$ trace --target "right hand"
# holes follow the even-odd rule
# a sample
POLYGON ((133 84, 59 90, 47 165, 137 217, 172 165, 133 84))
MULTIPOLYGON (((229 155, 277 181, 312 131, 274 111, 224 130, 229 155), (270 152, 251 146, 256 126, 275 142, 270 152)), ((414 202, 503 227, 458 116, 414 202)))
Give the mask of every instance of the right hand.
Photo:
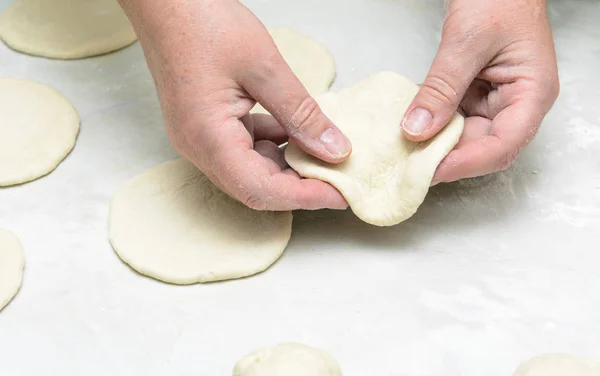
POLYGON ((343 209, 348 206, 342 195, 330 185, 321 181, 302 178, 289 168, 278 145, 290 139, 306 152, 329 163, 339 163, 345 160, 351 152, 350 142, 325 115, 283 59, 268 32, 255 15, 237 0, 119 0, 132 22, 144 50, 148 65, 155 81, 171 143, 181 155, 192 162, 214 183, 232 197, 256 210, 284 210, 329 208, 343 209), (248 114, 257 101, 274 116, 248 114))

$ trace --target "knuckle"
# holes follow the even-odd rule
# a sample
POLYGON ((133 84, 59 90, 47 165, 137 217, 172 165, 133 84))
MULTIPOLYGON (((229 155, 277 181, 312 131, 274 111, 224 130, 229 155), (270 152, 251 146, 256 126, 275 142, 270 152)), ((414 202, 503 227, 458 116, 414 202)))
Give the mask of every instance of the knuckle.
POLYGON ((495 167, 496 171, 504 171, 506 170, 514 164, 518 157, 520 152, 519 148, 511 148, 511 149, 504 153, 501 157, 497 162, 495 167))
POLYGON ((457 92, 454 88, 449 79, 440 75, 429 75, 421 86, 421 91, 426 93, 431 100, 435 102, 434 104, 446 106, 448 107, 458 105, 459 96, 457 92))
POLYGON ((322 114, 320 107, 314 98, 309 96, 303 99, 297 108, 293 113, 288 123, 288 128, 293 136, 303 133, 309 129, 322 114))
POLYGON ((555 74, 550 81, 549 86, 549 93, 553 101, 555 101, 558 97, 560 93, 560 81, 558 75, 559 74, 555 74))
POLYGON ((262 211, 267 210, 268 206, 267 201, 262 197, 255 194, 249 193, 251 194, 244 195, 242 200, 240 200, 243 204, 251 209, 259 211, 262 211))

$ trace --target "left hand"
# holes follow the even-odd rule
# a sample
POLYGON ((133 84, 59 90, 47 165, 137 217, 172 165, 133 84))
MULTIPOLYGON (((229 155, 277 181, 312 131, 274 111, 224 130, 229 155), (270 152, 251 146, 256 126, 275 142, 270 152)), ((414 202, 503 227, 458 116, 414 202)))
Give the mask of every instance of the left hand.
POLYGON ((495 0, 449 0, 442 35, 442 41, 433 64, 419 92, 408 109, 402 123, 403 132, 406 138, 415 141, 425 141, 440 132, 457 110, 466 115, 464 134, 458 144, 440 164, 432 181, 432 185, 442 182, 450 182, 465 178, 481 176, 508 168, 516 159, 521 149, 533 139, 543 119, 554 103, 559 93, 559 83, 554 45, 544 0, 499 1, 495 0))

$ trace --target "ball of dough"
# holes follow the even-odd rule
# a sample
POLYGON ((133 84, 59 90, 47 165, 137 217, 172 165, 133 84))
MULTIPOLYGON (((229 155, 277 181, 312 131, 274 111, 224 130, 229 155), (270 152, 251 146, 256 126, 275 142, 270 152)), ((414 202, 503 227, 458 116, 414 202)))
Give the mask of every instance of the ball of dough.
POLYGON ((17 237, 8 231, 0 229, 0 311, 15 297, 22 283, 25 260, 22 247, 17 237))
POLYGON ((293 343, 288 343, 258 350, 246 356, 237 362, 234 368, 233 376, 342 376, 341 368, 333 357, 323 350, 312 348, 305 345, 293 343))
POLYGON ((420 143, 411 142, 403 137, 400 126, 404 114, 418 90, 418 85, 393 72, 380 72, 367 78, 353 87, 337 93, 328 93, 317 96, 316 99, 324 112, 352 142, 353 150, 349 158, 341 164, 328 164, 304 152, 293 143, 288 144, 284 157, 291 167, 304 177, 323 180, 337 188, 347 200, 354 213, 365 222, 379 226, 390 226, 400 223, 413 215, 425 198, 435 171, 439 164, 458 142, 463 130, 464 118, 456 113, 450 123, 437 135, 428 141, 420 143))
POLYGON ((129 45, 136 40, 135 32, 116 0, 17 0, 0 16, 0 37, 7 45, 15 50, 32 55, 58 59, 78 59, 111 52, 129 45))
POLYGON ((292 212, 277 212, 255 211, 232 199, 211 183, 194 165, 182 159, 162 164, 135 177, 120 188, 112 201, 110 209, 109 232, 110 240, 116 252, 123 261, 142 274, 167 282, 177 284, 188 284, 240 278, 256 274, 265 270, 281 256, 291 236, 292 212))
MULTIPOLYGON (((282 28, 280 29, 273 29, 269 31, 279 51, 294 73, 306 88, 310 95, 314 95, 323 93, 327 91, 335 79, 336 71, 335 62, 332 55, 327 48, 317 41, 307 36, 300 34, 288 29, 282 28)), ((252 113, 268 113, 259 103, 253 108, 252 113)))
POLYGON ((546 354, 529 360, 520 365, 513 376, 600 376, 600 364, 594 363, 588 360, 565 354, 546 354))
POLYGON ((76 111, 69 101, 56 90, 32 81, 8 79, 0 79, 0 186, 6 186, 18 184, 30 181, 45 175, 54 170, 73 148, 79 131, 79 117, 76 111))

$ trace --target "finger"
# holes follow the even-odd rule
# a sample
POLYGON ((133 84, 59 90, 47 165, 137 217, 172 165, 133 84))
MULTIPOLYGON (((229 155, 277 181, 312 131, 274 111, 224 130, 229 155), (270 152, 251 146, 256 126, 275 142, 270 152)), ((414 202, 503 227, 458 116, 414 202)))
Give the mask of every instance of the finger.
POLYGON ((337 209, 344 209, 348 206, 342 195, 334 188, 328 184, 321 181, 309 179, 301 179, 292 175, 280 173, 271 174, 264 166, 261 155, 252 150, 231 157, 237 161, 229 165, 233 167, 230 171, 233 182, 229 186, 234 187, 233 192, 236 198, 249 207, 258 210, 296 210, 300 209, 313 210, 328 208, 337 209))
MULTIPOLYGON (((214 173, 221 186, 227 187, 227 193, 247 206, 257 210, 290 210, 305 209, 312 210, 328 208, 337 209, 344 209, 348 206, 342 195, 330 185, 319 180, 303 179, 293 175, 276 172, 272 166, 276 163, 270 158, 265 158, 245 142, 235 143, 235 136, 231 144, 221 139, 218 149, 218 154, 215 158, 214 173)), ((272 155, 273 150, 266 150, 271 147, 260 141, 259 149, 263 154, 272 155)))
POLYGON ((466 43, 460 38, 444 37, 440 46, 437 55, 427 76, 406 112, 401 124, 405 138, 414 141, 424 141, 436 135, 450 120, 457 109, 470 85, 477 75, 489 61, 492 55, 486 52, 482 53, 485 49, 471 43, 466 43))
POLYGON ((278 145, 270 141, 264 140, 261 141, 257 141, 254 146, 254 149, 257 153, 273 162, 273 168, 269 169, 272 174, 276 173, 288 167, 283 154, 278 145))
POLYGON ((263 59, 246 74, 241 79, 240 83, 249 94, 268 110, 284 129, 292 140, 304 151, 318 158, 331 163, 339 163, 345 160, 351 152, 351 143, 335 125, 330 121, 294 74, 272 42, 272 51, 265 51, 263 59))
MULTIPOLYGON (((438 167, 433 179, 433 183, 444 182, 450 182, 466 178, 482 176, 490 173, 504 170, 511 166, 518 156, 521 149, 529 143, 537 132, 543 116, 539 112, 535 103, 531 102, 521 102, 508 107, 494 118, 491 125, 490 134, 479 138, 464 142, 451 152, 447 156, 438 167)), ((472 129, 477 133, 477 125, 472 129)), ((484 127, 484 121, 478 125, 484 127)), ((478 132, 483 132, 483 128, 479 128, 478 132)))
POLYGON ((279 145, 287 141, 288 137, 286 132, 272 116, 263 114, 254 114, 252 115, 255 127, 254 128, 254 136, 256 141, 264 140, 268 140, 273 142, 279 145))

